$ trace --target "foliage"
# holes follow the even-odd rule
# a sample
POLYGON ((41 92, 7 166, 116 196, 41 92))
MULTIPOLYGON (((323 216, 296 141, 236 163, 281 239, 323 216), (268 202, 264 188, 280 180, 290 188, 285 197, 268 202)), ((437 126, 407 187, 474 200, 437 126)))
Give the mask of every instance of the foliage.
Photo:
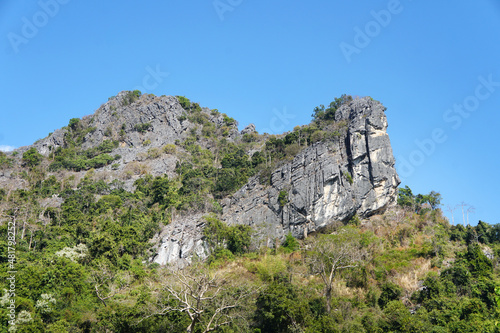
POLYGON ((427 204, 429 205, 430 209, 435 210, 440 207, 441 201, 441 197, 440 193, 433 191, 426 195, 418 194, 419 195, 414 195, 409 187, 405 185, 405 188, 399 188, 398 201, 398 205, 414 210, 417 213, 424 212, 425 210, 424 205, 427 204))
POLYGON ((150 123, 143 123, 139 124, 136 124, 134 128, 137 132, 142 133, 143 133, 149 130, 152 126, 152 124, 150 123))
POLYGON ((49 171, 55 171, 61 169, 66 169, 76 171, 88 170, 94 168, 99 168, 108 165, 121 158, 119 155, 112 156, 108 154, 115 148, 118 147, 118 141, 104 140, 99 146, 85 150, 80 149, 79 147, 73 145, 66 148, 58 147, 53 154, 54 161, 49 167, 49 171))
POLYGON ((208 271, 205 267, 196 266, 182 271, 178 270, 168 270, 167 275, 164 279, 163 292, 165 296, 153 314, 156 315, 175 314, 183 318, 183 331, 204 333, 221 330, 223 327, 236 325, 247 300, 251 294, 251 290, 245 286, 231 286, 226 276, 208 271))
POLYGON ((184 109, 187 110, 190 108, 191 104, 190 100, 187 98, 183 96, 176 96, 179 102, 184 109))
POLYGON ((278 276, 274 277, 273 282, 264 290, 258 296, 256 302, 257 310, 255 314, 256 325, 262 333, 283 333, 292 331, 304 325, 306 308, 306 304, 302 301, 297 290, 290 282, 287 276, 278 276))
POLYGON ((12 167, 13 163, 13 159, 9 158, 4 152, 0 151, 0 170, 3 169, 12 167))
POLYGON ((81 120, 78 118, 73 118, 71 119, 70 120, 68 126, 71 130, 76 131, 80 128, 81 124, 81 120))
POLYGON ((278 202, 281 207, 285 206, 288 202, 288 192, 283 190, 282 189, 279 193, 278 198, 278 202))
POLYGON ((385 282, 381 287, 382 292, 379 298, 378 303, 381 308, 385 308, 387 304, 388 304, 392 301, 396 301, 397 300, 401 297, 402 293, 402 288, 399 286, 395 284, 390 282, 385 282))
POLYGON ((139 99, 141 95, 141 93, 139 90, 135 90, 133 91, 128 91, 122 100, 122 105, 124 105, 125 106, 133 103, 139 99))
MULTIPOLYGON (((126 191, 122 181, 106 178, 108 171, 92 170, 118 158, 111 155, 119 142, 106 139, 93 149, 81 148, 94 128, 88 118, 70 120, 61 147, 53 150, 47 158, 52 164, 48 172, 44 162, 31 166, 26 161, 37 160, 35 151, 30 152, 23 166, 13 155, 0 153, 0 168, 10 168, 23 182, 23 189, 11 188, 7 182, 0 189, 0 233, 8 235, 9 222, 16 222, 16 308, 19 332, 180 332, 184 331, 255 332, 496 332, 499 322, 500 226, 481 221, 475 226, 450 226, 439 209, 441 198, 438 192, 415 196, 408 187, 400 189, 399 204, 384 214, 341 221, 302 240, 289 234, 280 239, 267 238, 264 227, 253 234, 254 229, 244 225, 227 225, 220 219, 221 205, 215 200, 234 193, 253 176, 258 175, 267 182, 275 168, 318 140, 335 141, 346 131, 347 123, 334 121, 335 112, 343 103, 331 104, 311 125, 299 126, 281 136, 252 134, 243 139, 222 137, 234 129, 235 123, 230 117, 202 108, 186 99, 180 99, 187 120, 197 127, 185 141, 148 150, 148 159, 171 153, 177 158, 176 175, 154 177, 142 169, 134 180, 134 189, 126 191), (204 247, 209 250, 207 261, 192 258, 192 266, 177 270, 150 262, 157 250, 151 240, 160 238, 162 226, 200 212, 204 214, 204 247), (87 172, 79 175, 72 172, 50 172, 62 169, 87 172), (212 117, 219 117, 219 124, 211 122, 212 117)), ((9 241, 5 236, 0 243, 0 331, 6 331, 8 316, 9 241)), ((283 189, 270 203, 287 206, 289 194, 283 189)), ((295 234, 301 230, 290 224, 289 229, 295 234)))
POLYGON ((353 179, 350 173, 346 171, 343 172, 343 173, 346 178, 351 186, 353 183, 353 179))
POLYGON ((24 165, 28 166, 28 167, 32 168, 38 165, 42 162, 43 158, 43 156, 35 149, 37 148, 32 147, 25 152, 23 153, 23 157, 22 157, 24 165))
POLYGON ((339 98, 335 98, 329 105, 326 109, 324 105, 318 106, 314 108, 312 116, 315 121, 334 120, 337 109, 341 107, 342 105, 350 103, 352 100, 352 96, 344 94, 339 98))
POLYGON ((311 244, 310 258, 311 258, 311 272, 319 275, 323 281, 327 306, 327 312, 330 312, 330 307, 331 295, 334 281, 338 273, 343 270, 356 267, 363 258, 365 253, 362 247, 362 239, 360 233, 354 228, 350 227, 346 227, 339 230, 336 234, 330 235, 320 235, 316 241, 311 244))
POLYGON ((227 226, 223 222, 216 218, 215 213, 204 217, 206 221, 206 225, 204 231, 205 240, 213 255, 211 260, 213 261, 225 256, 226 252, 221 249, 227 249, 232 255, 241 255, 249 251, 251 240, 252 229, 248 226, 243 225, 227 226))
POLYGON ((285 240, 283 241, 282 248, 287 252, 293 252, 299 250, 300 246, 300 245, 296 238, 292 236, 293 235, 289 232, 286 236, 285 240))

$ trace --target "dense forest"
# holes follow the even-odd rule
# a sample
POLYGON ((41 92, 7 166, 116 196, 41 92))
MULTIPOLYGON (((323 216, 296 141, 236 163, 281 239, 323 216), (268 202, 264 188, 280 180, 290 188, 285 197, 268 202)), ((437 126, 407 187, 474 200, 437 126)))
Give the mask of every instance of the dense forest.
MULTIPOLYGON (((18 173, 25 181, 23 188, 0 188, 0 295, 0 332, 8 332, 12 320, 19 332, 368 332, 497 332, 500 318, 499 260, 500 250, 500 226, 480 221, 476 226, 451 225, 440 209, 441 195, 436 192, 414 195, 409 187, 400 188, 397 206, 364 220, 355 215, 347 221, 338 221, 322 231, 299 241, 290 235, 270 248, 252 242, 252 228, 243 225, 229 226, 220 221, 220 199, 233 193, 251 177, 257 175, 264 184, 268 182, 271 170, 309 145, 322 140, 335 140, 346 125, 334 121, 335 110, 351 98, 345 95, 328 105, 315 108, 312 123, 280 136, 246 134, 237 142, 226 139, 235 120, 225 115, 221 127, 212 126, 198 105, 183 97, 177 97, 186 111, 185 117, 200 127, 187 140, 161 148, 151 148, 145 158, 153 159, 165 153, 182 156, 176 166, 176 177, 154 176, 141 169, 133 191, 126 191, 120 179, 109 181, 101 178, 95 169, 114 164, 121 156, 111 154, 119 142, 111 138, 92 149, 82 149, 83 137, 94 129, 75 118, 68 123, 64 146, 43 157, 34 147, 20 155, 0 153, 0 169, 18 173), (188 267, 160 266, 150 260, 153 255, 151 240, 172 217, 173 213, 205 212, 204 240, 211 256, 204 260, 196 260, 188 267), (211 141, 213 149, 205 149, 199 140, 211 141), (256 146, 263 147, 251 155, 247 152, 256 146), (75 172, 84 172, 83 178, 75 177, 75 172), (48 204, 57 201, 58 207, 48 204)), ((279 193, 279 205, 287 206, 287 193, 279 193)), ((128 103, 133 103, 140 95, 132 91, 128 103)), ((146 123, 133 129, 139 132, 149 129, 146 123)))

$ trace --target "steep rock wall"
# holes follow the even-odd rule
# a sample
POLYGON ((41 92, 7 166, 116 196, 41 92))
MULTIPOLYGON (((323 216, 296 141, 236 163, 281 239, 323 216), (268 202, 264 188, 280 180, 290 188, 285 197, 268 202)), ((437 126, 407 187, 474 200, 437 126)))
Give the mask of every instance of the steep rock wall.
POLYGON ((270 245, 273 238, 281 239, 290 231, 293 236, 301 238, 312 232, 317 231, 336 221, 344 221, 357 214, 362 218, 382 211, 395 204, 397 196, 397 188, 400 182, 394 167, 395 162, 387 131, 387 121, 382 104, 368 97, 355 100, 337 110, 336 121, 345 121, 348 129, 343 131, 337 139, 330 142, 320 142, 305 149, 292 160, 274 171, 271 176, 270 186, 261 185, 257 177, 253 178, 231 198, 224 201, 223 220, 230 224, 244 224, 252 226, 256 229, 258 237, 270 245), (281 206, 278 199, 280 191, 288 192, 288 203, 281 206))

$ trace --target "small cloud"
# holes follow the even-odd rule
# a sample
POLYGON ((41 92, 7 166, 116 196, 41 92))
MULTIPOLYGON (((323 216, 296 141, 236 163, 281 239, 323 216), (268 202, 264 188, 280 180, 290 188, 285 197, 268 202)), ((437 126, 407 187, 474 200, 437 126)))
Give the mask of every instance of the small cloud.
POLYGON ((0 145, 0 151, 7 152, 14 151, 12 150, 16 149, 16 147, 5 145, 0 145))

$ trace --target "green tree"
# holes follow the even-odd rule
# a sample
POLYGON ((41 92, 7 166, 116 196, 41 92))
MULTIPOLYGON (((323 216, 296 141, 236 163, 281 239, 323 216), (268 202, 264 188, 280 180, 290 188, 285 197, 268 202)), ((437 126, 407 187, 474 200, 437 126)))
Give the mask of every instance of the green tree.
POLYGON ((190 100, 187 98, 183 96, 176 96, 183 109, 188 110, 190 108, 191 104, 190 100))
POLYGON ((306 320, 307 316, 307 305, 303 303, 296 287, 291 283, 288 276, 277 275, 269 286, 264 290, 260 292, 256 302, 257 309, 255 315, 255 319, 258 327, 262 333, 274 333, 299 332, 303 330, 302 326, 306 320))
POLYGON ((300 245, 296 238, 292 236, 291 232, 289 232, 286 236, 286 237, 282 245, 283 248, 288 252, 293 252, 299 249, 300 247, 300 245))
POLYGON ((43 158, 43 156, 38 152, 36 148, 33 147, 23 153, 23 164, 31 168, 32 168, 38 165, 42 162, 43 158))
POLYGON ((151 204, 157 203, 163 207, 169 207, 176 204, 177 200, 177 189, 173 181, 169 180, 167 176, 162 177, 158 177, 153 180, 151 187, 151 204))
POLYGON ((321 120, 334 120, 336 111, 343 105, 349 103, 353 100, 351 95, 342 94, 340 98, 335 98, 329 105, 326 109, 324 104, 314 108, 312 116, 314 120, 318 121, 321 120))

